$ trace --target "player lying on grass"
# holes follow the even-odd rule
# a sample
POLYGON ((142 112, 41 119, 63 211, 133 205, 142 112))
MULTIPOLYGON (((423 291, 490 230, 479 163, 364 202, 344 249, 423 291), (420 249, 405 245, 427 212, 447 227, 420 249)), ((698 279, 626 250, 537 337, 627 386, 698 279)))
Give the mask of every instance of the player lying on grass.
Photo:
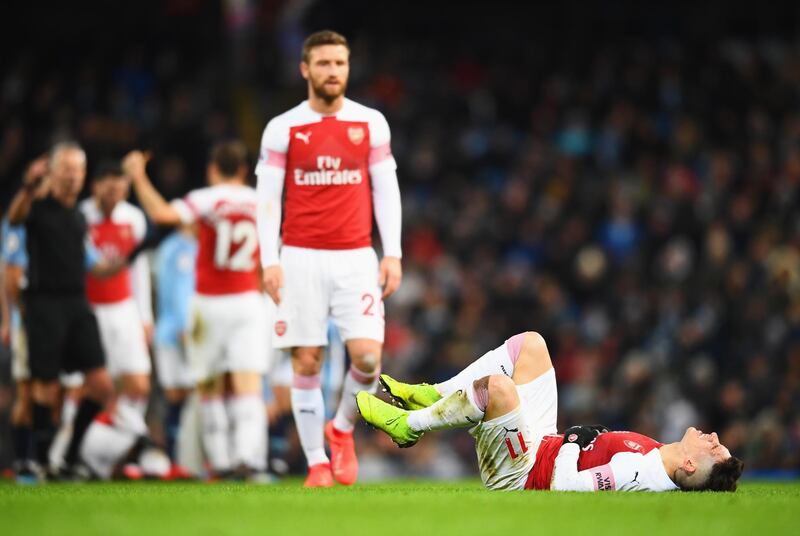
POLYGON ((412 447, 425 432, 467 426, 475 438, 481 476, 486 487, 495 490, 540 489, 570 491, 637 491, 703 490, 734 491, 743 466, 719 441, 715 433, 707 434, 690 427, 678 443, 663 444, 641 434, 626 431, 610 432, 601 425, 571 427, 562 435, 556 434, 557 394, 555 374, 544 339, 538 333, 528 332, 510 338, 501 346, 485 354, 450 380, 436 385, 401 383, 383 374, 380 380, 386 390, 404 409, 386 403, 366 392, 357 393, 357 404, 363 418, 374 427, 384 431, 401 447, 412 447))

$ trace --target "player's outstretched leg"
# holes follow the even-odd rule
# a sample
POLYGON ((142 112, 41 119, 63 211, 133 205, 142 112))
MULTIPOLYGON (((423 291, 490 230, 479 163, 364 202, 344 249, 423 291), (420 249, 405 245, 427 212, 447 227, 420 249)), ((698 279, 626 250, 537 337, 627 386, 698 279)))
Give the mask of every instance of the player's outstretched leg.
POLYGON ((456 391, 468 388, 472 382, 483 377, 495 375, 503 375, 514 380, 517 385, 526 383, 552 367, 544 339, 537 332, 526 332, 510 337, 504 344, 480 357, 455 376, 447 381, 433 385, 425 383, 417 384, 409 384, 398 381, 385 374, 380 376, 380 381, 385 391, 404 409, 416 410, 425 408, 456 391))
POLYGON ((520 402, 513 380, 503 375, 492 375, 475 380, 469 388, 459 390, 443 398, 427 408, 411 411, 401 409, 388 404, 365 392, 359 393, 357 397, 358 406, 363 418, 371 425, 385 432, 401 447, 413 446, 425 432, 445 429, 474 426, 484 420, 503 415, 519 407, 520 402))

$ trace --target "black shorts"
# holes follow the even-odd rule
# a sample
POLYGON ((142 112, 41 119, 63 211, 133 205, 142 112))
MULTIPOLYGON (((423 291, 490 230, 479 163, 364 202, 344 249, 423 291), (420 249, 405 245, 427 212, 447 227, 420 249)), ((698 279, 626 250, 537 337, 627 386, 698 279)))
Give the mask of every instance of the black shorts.
POLYGON ((48 381, 57 379, 60 372, 87 371, 105 366, 105 358, 101 343, 97 320, 85 297, 80 295, 27 294, 24 299, 24 318, 28 347, 31 378, 48 381))

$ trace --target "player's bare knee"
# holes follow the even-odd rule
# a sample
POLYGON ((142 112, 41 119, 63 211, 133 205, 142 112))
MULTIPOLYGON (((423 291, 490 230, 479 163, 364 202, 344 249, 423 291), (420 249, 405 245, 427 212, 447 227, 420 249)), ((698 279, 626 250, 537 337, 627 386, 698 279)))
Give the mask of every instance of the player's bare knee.
POLYGON ((513 380, 504 375, 494 375, 486 377, 488 382, 489 404, 494 410, 505 409, 516 407, 519 401, 517 391, 513 380))
POLYGON ((54 406, 58 401, 60 389, 59 381, 55 380, 53 381, 36 381, 32 386, 32 400, 41 405, 50 406, 54 406))
POLYGON ((168 403, 173 404, 183 402, 187 398, 188 394, 188 390, 180 388, 164 388, 164 396, 168 403))
POLYGON ((230 383, 232 391, 237 395, 250 395, 260 393, 262 385, 261 376, 258 372, 252 372, 243 371, 239 372, 234 372, 230 374, 230 383))
POLYGON ((382 345, 379 341, 368 339, 350 339, 346 344, 353 363, 357 369, 366 374, 371 374, 375 372, 379 369, 381 361, 382 345))
POLYGON ((12 407, 11 416, 11 423, 15 425, 23 425, 30 424, 32 416, 32 408, 29 400, 24 400, 16 399, 12 407))
POLYGON ((297 347, 292 349, 292 367, 295 374, 309 376, 319 374, 321 368, 323 356, 321 348, 305 347, 297 347))
POLYGON ((491 398, 502 399, 517 399, 518 395, 517 394, 516 387, 512 379, 504 375, 500 374, 484 377, 487 381, 490 400, 491 398))
POLYGON ((148 375, 128 375, 123 379, 124 393, 128 396, 134 398, 145 398, 149 397, 150 391, 150 383, 148 375))
POLYGON ((366 374, 374 374, 380 367, 380 354, 368 352, 351 358, 354 366, 360 371, 366 374))
POLYGON ((553 367, 546 342, 542 335, 537 332, 530 331, 525 332, 515 366, 513 377, 516 384, 523 384, 533 380, 553 367))
POLYGON ((541 354, 548 354, 546 342, 544 338, 540 333, 533 331, 529 331, 524 333, 522 349, 523 354, 533 355, 537 356, 541 354))
POLYGON ((85 392, 87 397, 102 404, 106 403, 114 394, 114 387, 112 379, 105 368, 101 368, 90 371, 86 373, 84 382, 85 392))
POLYGON ((491 419, 507 413, 515 408, 519 405, 519 399, 515 385, 513 380, 504 375, 490 375, 475 381, 472 387, 475 389, 486 388, 488 392, 488 402, 485 410, 486 418, 491 419))

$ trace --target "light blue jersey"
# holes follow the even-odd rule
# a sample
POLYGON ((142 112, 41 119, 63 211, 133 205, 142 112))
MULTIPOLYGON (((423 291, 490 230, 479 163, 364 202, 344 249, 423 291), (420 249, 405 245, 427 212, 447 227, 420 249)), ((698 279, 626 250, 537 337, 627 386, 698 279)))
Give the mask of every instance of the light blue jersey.
MULTIPOLYGON (((2 220, 2 260, 4 265, 20 267, 25 270, 28 264, 28 257, 26 247, 26 240, 25 227, 22 225, 11 225, 6 218, 2 220)), ((10 315, 10 323, 12 332, 17 332, 21 327, 21 316, 18 306, 13 303, 9 303, 10 315)), ((25 282, 23 277, 22 286, 24 286, 25 282)))
POLYGON ((7 219, 3 219, 2 226, 2 260, 7 265, 17 266, 26 269, 28 264, 28 259, 26 247, 26 238, 25 227, 22 225, 10 225, 7 219))
POLYGON ((175 232, 162 242, 157 251, 156 269, 157 279, 157 317, 155 333, 155 343, 166 346, 180 346, 181 334, 185 331, 189 318, 189 306, 195 283, 195 263, 197 252, 197 241, 181 232, 175 232))
POLYGON ((338 401, 346 369, 346 349, 345 344, 340 335, 338 330, 332 321, 328 322, 328 344, 324 349, 324 361, 320 372, 321 376, 321 385, 325 402, 326 414, 326 419, 332 419, 336 412, 338 405, 338 401))

